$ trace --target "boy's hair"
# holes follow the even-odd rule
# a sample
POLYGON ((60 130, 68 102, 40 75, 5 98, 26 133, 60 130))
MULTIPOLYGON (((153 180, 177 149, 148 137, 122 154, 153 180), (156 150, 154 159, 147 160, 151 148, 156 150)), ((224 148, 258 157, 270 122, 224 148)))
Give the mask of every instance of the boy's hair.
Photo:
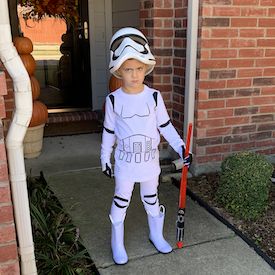
POLYGON ((147 67, 145 75, 147 75, 153 70, 156 63, 155 59, 150 50, 149 46, 148 41, 144 35, 138 30, 134 28, 130 27, 126 27, 119 30, 114 34, 111 40, 110 45, 110 59, 109 68, 110 72, 116 76, 116 77, 121 78, 121 77, 117 71, 123 63, 127 60, 131 59, 135 59, 147 65, 147 67))

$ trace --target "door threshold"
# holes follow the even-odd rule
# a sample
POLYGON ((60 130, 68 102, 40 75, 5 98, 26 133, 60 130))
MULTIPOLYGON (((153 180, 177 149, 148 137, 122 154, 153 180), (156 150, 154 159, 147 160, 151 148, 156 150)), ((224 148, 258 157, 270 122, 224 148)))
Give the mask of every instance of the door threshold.
POLYGON ((85 111, 92 111, 92 109, 90 108, 75 108, 71 107, 73 108, 54 108, 48 109, 48 113, 61 113, 70 112, 85 111))

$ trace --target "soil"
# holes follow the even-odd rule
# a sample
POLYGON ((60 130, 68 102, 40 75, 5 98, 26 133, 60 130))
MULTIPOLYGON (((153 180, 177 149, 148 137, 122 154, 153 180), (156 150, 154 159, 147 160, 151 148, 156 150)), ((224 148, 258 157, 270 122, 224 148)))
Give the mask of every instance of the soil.
POLYGON ((218 187, 219 181, 219 173, 212 173, 210 174, 202 175, 198 177, 194 177, 188 180, 188 188, 200 198, 215 210, 236 228, 240 230, 245 236, 254 241, 257 246, 275 263, 275 184, 272 184, 270 192, 269 199, 268 207, 265 213, 259 218, 255 221, 246 221, 235 217, 231 214, 218 203, 215 199, 215 194, 218 187))

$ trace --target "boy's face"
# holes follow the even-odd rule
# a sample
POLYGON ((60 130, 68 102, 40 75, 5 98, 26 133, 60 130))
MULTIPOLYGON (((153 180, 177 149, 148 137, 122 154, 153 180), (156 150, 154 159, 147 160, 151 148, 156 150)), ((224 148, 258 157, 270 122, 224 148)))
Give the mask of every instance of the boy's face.
POLYGON ((123 89, 127 92, 132 93, 139 92, 143 90, 143 82, 145 77, 146 69, 146 64, 134 59, 129 59, 124 62, 121 66, 118 71, 122 78, 123 82, 123 89))

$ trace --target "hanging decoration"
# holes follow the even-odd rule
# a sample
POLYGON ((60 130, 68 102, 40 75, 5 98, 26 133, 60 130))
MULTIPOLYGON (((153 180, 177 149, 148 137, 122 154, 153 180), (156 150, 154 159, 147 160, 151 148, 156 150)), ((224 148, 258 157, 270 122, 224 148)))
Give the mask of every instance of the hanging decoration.
POLYGON ((79 19, 78 6, 78 0, 22 0, 18 0, 18 4, 22 7, 20 11, 22 15, 25 20, 31 19, 37 21, 42 20, 45 16, 64 19, 68 23, 77 23, 79 19))

